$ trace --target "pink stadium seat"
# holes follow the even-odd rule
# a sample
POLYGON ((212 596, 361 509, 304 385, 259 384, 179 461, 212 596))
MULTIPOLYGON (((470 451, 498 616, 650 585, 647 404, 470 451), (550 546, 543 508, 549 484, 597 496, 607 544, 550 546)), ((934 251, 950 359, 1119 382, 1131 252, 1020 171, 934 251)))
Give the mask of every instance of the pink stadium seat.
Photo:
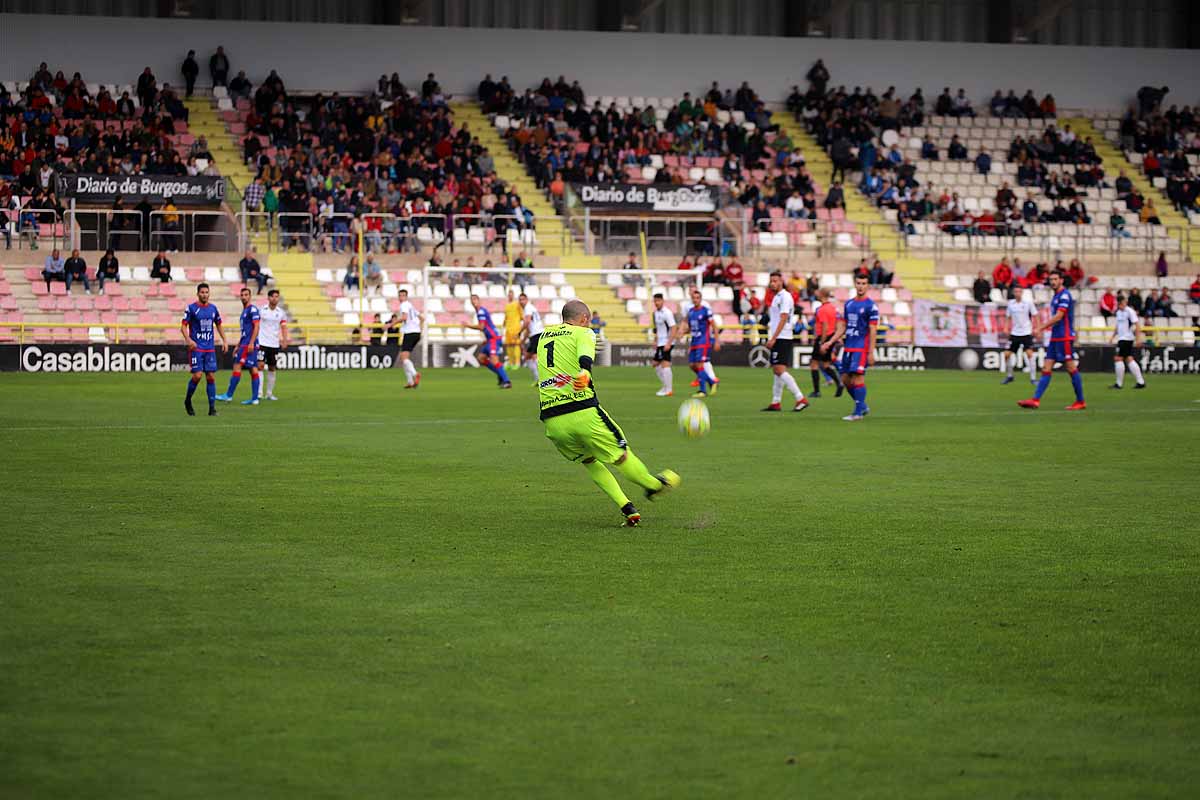
POLYGON ((185 269, 185 277, 189 282, 198 283, 203 281, 204 272, 203 268, 197 268, 194 267, 185 269))
POLYGON ((123 295, 124 293, 119 283, 110 283, 105 289, 105 293, 114 297, 123 295))
POLYGON ((103 324, 110 325, 119 323, 119 315, 114 312, 108 312, 101 314, 101 320, 103 324))
POLYGON ((154 318, 155 324, 168 325, 179 322, 179 318, 175 315, 170 313, 161 312, 154 314, 154 318))
POLYGON ((56 296, 63 296, 67 295, 67 290, 64 282, 52 282, 50 285, 50 294, 56 296))
POLYGON ((336 299, 345 296, 343 284, 331 283, 325 285, 325 292, 328 297, 332 299, 336 299))
POLYGON ((0 299, 0 309, 7 311, 17 311, 20 307, 16 298, 12 296, 5 296, 0 299))
POLYGON ((34 282, 43 280, 41 272, 37 267, 26 267, 23 272, 27 281, 34 282))
POLYGON ((821 207, 817 209, 817 219, 821 221, 826 221, 830 220, 830 210, 825 208, 821 207))
POLYGON ((130 310, 131 306, 130 298, 120 296, 112 299, 111 304, 111 308, 116 311, 121 312, 130 310))
POLYGON ((95 297, 93 304, 94 308, 102 311, 110 309, 113 307, 113 299, 106 295, 95 297))
POLYGON ((68 311, 73 310, 75 306, 74 303, 73 298, 67 295, 56 298, 56 308, 61 311, 68 311))
POLYGON ((46 312, 52 312, 56 310, 54 298, 48 296, 38 297, 38 310, 46 312))
POLYGON ((149 298, 154 298, 159 296, 159 288, 160 284, 156 282, 157 283, 152 283, 146 287, 143 292, 143 296, 149 298))
POLYGON ((11 295, 13 291, 10 283, 5 282, 0 282, 0 296, 11 295))
POLYGON ((185 310, 186 304, 181 298, 171 298, 168 302, 167 306, 170 311, 181 313, 185 310))
POLYGON ((174 283, 161 283, 159 286, 159 295, 162 297, 173 297, 177 296, 176 289, 174 283))
POLYGON ((146 339, 146 333, 143 329, 135 328, 131 328, 122 332, 121 336, 124 341, 137 344, 145 343, 146 339))
POLYGON ((32 283, 31 286, 32 293, 36 296, 40 297, 49 295, 49 290, 39 276, 38 280, 39 282, 32 283))
POLYGON ((841 208, 835 208, 830 210, 830 215, 833 220, 846 220, 845 210, 841 208))
POLYGON ((101 316, 98 312, 92 311, 81 313, 82 321, 84 324, 99 325, 101 322, 101 316))
POLYGON ((634 299, 635 293, 633 286, 623 286, 618 288, 617 295, 620 300, 629 300, 634 299))
POLYGON ((75 303, 76 307, 80 310, 91 310, 94 306, 94 298, 87 295, 76 298, 75 303))
POLYGON ((82 314, 76 311, 68 311, 62 316, 65 323, 82 323, 83 319, 82 314))
POLYGON ((134 296, 129 298, 130 308, 135 311, 144 311, 148 310, 148 304, 146 298, 142 296, 134 296))

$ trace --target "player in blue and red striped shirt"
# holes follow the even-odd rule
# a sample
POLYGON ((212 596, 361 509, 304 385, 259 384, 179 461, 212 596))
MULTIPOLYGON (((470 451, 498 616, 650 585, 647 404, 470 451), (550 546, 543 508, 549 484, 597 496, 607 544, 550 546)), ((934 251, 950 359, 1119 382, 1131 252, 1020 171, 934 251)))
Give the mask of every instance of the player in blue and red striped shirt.
POLYGON ((830 351, 838 341, 844 341, 840 370, 843 382, 855 403, 853 412, 842 419, 846 421, 860 421, 870 412, 866 400, 865 373, 868 367, 873 365, 877 328, 880 317, 878 307, 868 295, 869 281, 867 276, 855 276, 855 296, 847 301, 838 316, 837 330, 829 345, 830 351))
POLYGON ((487 309, 483 307, 482 303, 478 295, 471 295, 470 300, 475 310, 476 318, 476 324, 466 326, 482 331, 486 341, 480 346, 481 364, 497 375, 500 388, 511 389, 512 385, 508 377, 501 358, 503 351, 503 338, 496 328, 487 309))
POLYGON ((227 391, 215 399, 230 403, 240 380, 243 368, 249 368, 251 372, 252 398, 241 403, 244 405, 259 405, 260 375, 258 367, 259 356, 258 337, 261 321, 260 309, 251 302, 252 298, 251 290, 247 287, 240 290, 240 297, 243 307, 240 318, 240 338, 235 357, 235 361, 227 391))
POLYGON ((215 305, 209 302, 210 288, 207 283, 201 283, 197 288, 198 301, 188 305, 181 321, 181 330, 188 348, 190 357, 190 378, 187 389, 184 406, 188 415, 195 416, 192 397, 203 375, 207 382, 207 392, 210 416, 216 416, 215 403, 215 374, 217 366, 214 332, 220 336, 224 349, 228 351, 228 344, 223 330, 220 312, 215 305))
POLYGON ((1034 326, 1034 336, 1038 335, 1047 328, 1051 328, 1051 337, 1044 362, 1042 374, 1032 398, 1018 401, 1019 406, 1030 409, 1039 409, 1041 398, 1051 382, 1053 366, 1062 361, 1070 377, 1076 401, 1065 408, 1073 411, 1087 409, 1084 400, 1082 379, 1078 371, 1074 342, 1076 332, 1074 324, 1075 301, 1064 285, 1064 277, 1062 271, 1055 271, 1049 275, 1050 285, 1054 293, 1050 308, 1051 316, 1048 322, 1034 326))

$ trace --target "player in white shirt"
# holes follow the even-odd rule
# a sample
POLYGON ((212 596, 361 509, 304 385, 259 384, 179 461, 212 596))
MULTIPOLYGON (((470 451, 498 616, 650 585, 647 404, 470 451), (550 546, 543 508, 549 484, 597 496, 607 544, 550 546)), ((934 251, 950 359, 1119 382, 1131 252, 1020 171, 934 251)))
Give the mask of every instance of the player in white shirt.
POLYGON ((675 340, 676 318, 672 311, 665 305, 663 293, 656 293, 653 297, 654 311, 652 316, 656 347, 653 359, 655 371, 661 383, 661 388, 656 392, 656 396, 668 397, 673 395, 673 377, 671 367, 671 352, 675 340))
POLYGON ((260 309, 259 343, 263 356, 263 363, 267 370, 265 392, 266 399, 273 401, 278 399, 274 392, 278 369, 277 357, 279 352, 289 346, 286 312, 279 306, 280 291, 272 288, 268 293, 268 305, 260 309))
POLYGON ((1126 367, 1136 380, 1134 389, 1144 389, 1146 385, 1141 369, 1134 355, 1134 350, 1140 348, 1142 332, 1139 318, 1136 312, 1127 305, 1127 299, 1123 293, 1117 297, 1118 306, 1115 315, 1115 329, 1110 341, 1116 340, 1118 350, 1114 356, 1115 382, 1110 388, 1122 389, 1126 367))
POLYGON ((770 361, 774 375, 771 404, 762 411, 780 412, 783 389, 787 388, 795 398, 794 412, 801 412, 808 408, 809 403, 788 370, 793 358, 793 333, 795 308, 792 294, 785 288, 781 272, 775 271, 770 274, 769 287, 774 296, 768 309, 768 339, 766 345, 771 350, 770 361))
POLYGON ((1037 313, 1036 305, 1032 301, 1032 291, 1027 298, 1023 297, 1024 291, 1021 286, 1013 286, 1014 297, 1007 304, 1006 314, 1010 322, 1010 342, 1008 351, 1003 354, 1003 359, 1007 373, 1001 384, 1011 383, 1014 379, 1014 368, 1020 351, 1024 351, 1026 367, 1031 383, 1037 383, 1035 375, 1036 363, 1033 354, 1034 349, 1033 334, 1033 321, 1037 313))
POLYGON ((528 295, 523 292, 517 297, 522 312, 521 335, 525 341, 524 353, 525 359, 525 364, 534 376, 534 387, 540 382, 537 365, 537 348, 540 337, 545 328, 539 310, 529 300, 528 295))
POLYGON ((421 377, 411 359, 411 354, 419 342, 422 328, 422 316, 408 299, 408 290, 401 289, 398 293, 400 302, 397 314, 400 320, 400 330, 402 338, 400 348, 400 360, 408 381, 404 388, 418 388, 421 377))

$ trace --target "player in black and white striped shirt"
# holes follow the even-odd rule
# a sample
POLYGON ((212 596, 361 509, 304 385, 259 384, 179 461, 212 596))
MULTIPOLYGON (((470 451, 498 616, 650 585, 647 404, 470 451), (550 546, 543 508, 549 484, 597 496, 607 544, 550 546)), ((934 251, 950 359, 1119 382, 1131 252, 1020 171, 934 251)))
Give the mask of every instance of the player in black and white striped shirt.
POLYGON ((1118 306, 1114 316, 1115 320, 1115 329, 1110 341, 1116 340, 1117 351, 1114 357, 1115 383, 1109 387, 1118 390, 1122 388, 1125 372, 1127 368, 1136 381, 1135 389, 1142 389, 1146 386, 1141 369, 1134 355, 1134 350, 1140 347, 1142 334, 1140 320, 1136 312, 1127 305, 1127 299, 1123 293, 1117 297, 1118 306))

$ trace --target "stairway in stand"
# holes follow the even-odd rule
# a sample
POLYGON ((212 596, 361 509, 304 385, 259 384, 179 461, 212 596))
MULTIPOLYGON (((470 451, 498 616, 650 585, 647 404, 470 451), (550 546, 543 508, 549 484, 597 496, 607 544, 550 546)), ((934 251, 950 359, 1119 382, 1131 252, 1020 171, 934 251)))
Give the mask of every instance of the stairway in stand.
POLYGON ((516 190, 525 206, 535 214, 537 243, 536 248, 529 248, 534 252, 542 251, 549 256, 561 256, 574 249, 565 237, 565 223, 519 161, 514 157, 505 141, 479 107, 473 102, 451 104, 456 124, 468 124, 471 132, 489 152, 493 159, 498 177, 516 190))
MULTIPOLYGON (((1181 232, 1188 230, 1189 222, 1166 198, 1164 193, 1155 187, 1138 166, 1131 164, 1122 152, 1106 139, 1104 135, 1094 127, 1089 119, 1077 117, 1060 120, 1060 124, 1069 124, 1080 139, 1091 138, 1097 154, 1101 158, 1106 180, 1110 182, 1115 181, 1120 169, 1124 169, 1134 186, 1144 198, 1153 198, 1161 221, 1164 227, 1163 235, 1179 241, 1182 252, 1189 261, 1194 254, 1188 254, 1188 242, 1181 232)), ((1136 218, 1136 214, 1129 212, 1129 218, 1136 218)))
MULTIPOLYGON (((242 192, 253 179, 253 174, 243 162, 241 143, 236 141, 225 122, 220 116, 212 98, 194 96, 185 100, 189 115, 189 130, 198 137, 203 135, 213 156, 217 169, 227 180, 226 203, 234 213, 240 211, 242 192)), ((250 243, 261 253, 268 253, 268 238, 265 231, 250 234, 250 243)))
POLYGON ((335 312, 320 283, 316 281, 313 256, 309 253, 297 251, 285 252, 279 251, 269 255, 267 267, 275 279, 275 287, 279 289, 283 303, 289 315, 293 341, 301 342, 306 329, 308 333, 324 337, 329 341, 329 331, 313 330, 312 326, 338 325, 342 323, 341 315, 335 312))
MULTIPOLYGON (((843 184, 847 220, 855 224, 864 237, 870 241, 870 247, 884 259, 894 258, 903 250, 900 234, 894 225, 886 220, 880 211, 855 186, 843 184)), ((785 112, 778 112, 772 118, 802 150, 809 171, 820 187, 827 191, 831 184, 833 166, 829 157, 802 125, 785 112)))

